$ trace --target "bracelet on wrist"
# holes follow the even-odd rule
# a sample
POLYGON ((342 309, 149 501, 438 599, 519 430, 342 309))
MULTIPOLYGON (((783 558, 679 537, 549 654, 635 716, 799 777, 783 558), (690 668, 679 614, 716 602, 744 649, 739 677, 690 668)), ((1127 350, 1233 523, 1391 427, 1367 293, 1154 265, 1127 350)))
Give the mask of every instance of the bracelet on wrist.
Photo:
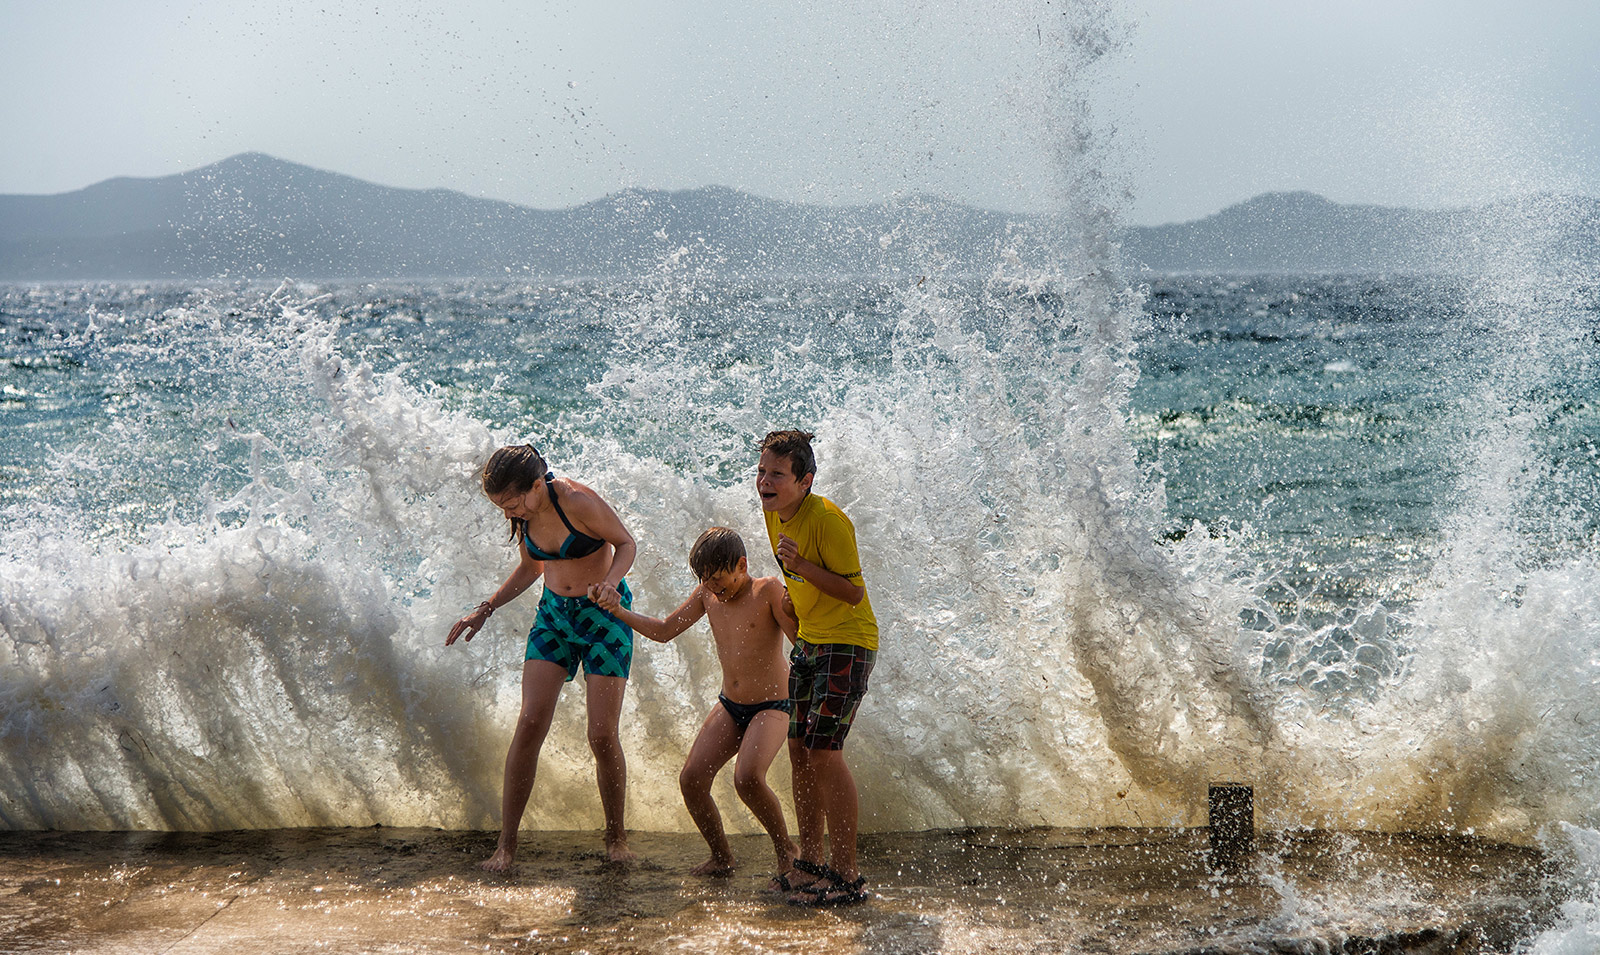
POLYGON ((477 606, 476 610, 482 610, 486 611, 488 615, 492 615, 496 609, 492 603, 486 600, 482 602, 477 606))

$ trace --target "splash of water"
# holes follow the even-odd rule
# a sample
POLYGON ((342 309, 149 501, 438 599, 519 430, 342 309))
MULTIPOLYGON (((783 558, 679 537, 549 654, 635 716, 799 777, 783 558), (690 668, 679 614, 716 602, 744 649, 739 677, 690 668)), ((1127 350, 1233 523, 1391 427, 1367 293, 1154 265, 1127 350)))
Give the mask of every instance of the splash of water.
POLYGON ((1558 920, 1531 942, 1527 949, 1529 955, 1582 955, 1600 948, 1600 832, 1563 823, 1559 826, 1560 838, 1547 838, 1547 847, 1556 854, 1569 856, 1569 864, 1564 867, 1570 887, 1568 900, 1561 904, 1558 920))
MULTIPOLYGON (((85 473, 129 491, 164 456, 191 459, 201 502, 104 532, 79 504, 117 502, 89 488, 7 513, 0 601, 0 823, 9 827, 214 829, 302 825, 495 826, 503 751, 516 708, 519 631, 531 609, 503 611, 478 641, 446 652, 441 635, 510 568, 500 520, 475 489, 475 470, 495 445, 536 433, 561 469, 597 487, 641 538, 637 606, 664 613, 689 589, 686 546, 710 523, 736 526, 759 555, 764 535, 748 478, 750 439, 774 426, 802 425, 819 432, 820 488, 854 518, 885 646, 853 744, 868 826, 1194 824, 1207 780, 1262 781, 1260 810, 1270 825, 1469 829, 1521 838, 1553 819, 1593 823, 1595 568, 1587 556, 1544 562, 1519 546, 1540 452, 1523 437, 1541 409, 1525 388, 1572 325, 1555 315, 1525 363, 1509 366, 1467 418, 1486 422, 1472 448, 1471 481, 1431 588, 1403 620, 1371 606, 1343 624, 1356 641, 1347 658, 1304 664, 1311 678, 1274 682, 1275 659, 1308 660, 1331 635, 1283 615, 1232 544, 1198 529, 1165 543, 1162 486, 1138 465, 1126 422, 1141 304, 1115 270, 1115 186, 1104 178, 1103 134, 1079 89, 1116 38, 1091 15, 1087 31, 1059 21, 1048 31, 1046 128, 1061 131, 1062 255, 1042 259, 1020 240, 975 293, 932 269, 894 292, 895 325, 880 349, 865 319, 841 317, 838 328, 731 329, 704 319, 726 299, 690 244, 604 313, 617 345, 584 404, 533 408, 513 426, 495 428, 464 410, 461 396, 355 360, 304 294, 279 290, 230 324, 228 295, 193 300, 150 318, 143 342, 108 356, 86 335, 87 360, 194 358, 227 374, 189 380, 196 401, 186 425, 133 409, 112 414, 111 437, 64 455, 54 479, 64 488, 85 473), (1341 698, 1318 686, 1335 676, 1364 689, 1341 698), (766 333, 755 349, 731 340, 766 333)), ((675 775, 719 679, 709 642, 691 633, 669 647, 641 646, 623 716, 634 827, 684 830, 675 775)), ((599 823, 578 700, 568 698, 545 749, 528 825, 569 828, 599 823)), ((938 237, 906 229, 936 266, 938 237)), ((1525 297, 1504 312, 1507 328, 1529 313, 1525 297)))

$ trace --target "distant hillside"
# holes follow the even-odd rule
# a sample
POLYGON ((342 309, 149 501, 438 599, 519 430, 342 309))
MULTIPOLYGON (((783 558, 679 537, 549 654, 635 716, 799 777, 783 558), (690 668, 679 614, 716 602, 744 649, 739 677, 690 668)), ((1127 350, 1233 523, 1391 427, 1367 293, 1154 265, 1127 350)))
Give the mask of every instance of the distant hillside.
MULTIPOLYGON (((935 261, 954 271, 987 271, 1002 248, 1027 246, 1051 230, 1048 220, 984 211, 924 196, 847 209, 791 204, 715 187, 678 192, 630 190, 566 210, 538 210, 442 190, 400 190, 255 154, 243 154, 188 173, 152 179, 115 178, 72 193, 48 196, 0 195, 0 280, 268 277, 333 278, 634 275, 654 271, 680 248, 691 248, 694 265, 727 276, 920 273, 935 261)), ((1309 193, 1266 194, 1194 223, 1126 230, 1123 247, 1132 263, 1160 271, 1424 271, 1475 268, 1486 257, 1526 254, 1589 266, 1600 258, 1600 202, 1551 196, 1451 214, 1335 204, 1309 193)))
POLYGON ((1266 193, 1195 222, 1130 229, 1123 246, 1128 259, 1162 271, 1237 272, 1450 272, 1531 268, 1600 270, 1600 199, 1569 196, 1534 196, 1456 212, 1336 204, 1310 192, 1266 193))
POLYGON ((634 274, 652 271, 681 247, 693 247, 696 261, 724 275, 769 274, 883 273, 915 265, 916 253, 900 237, 909 218, 936 232, 954 248, 990 252, 1006 227, 1006 217, 930 199, 851 209, 798 205, 763 199, 717 186, 682 192, 630 190, 569 209, 546 211, 444 191, 389 188, 256 154, 243 154, 189 173, 154 179, 113 179, 74 193, 50 196, 0 196, 0 280, 95 279, 235 276, 356 277, 502 276, 507 273, 555 276, 634 274))

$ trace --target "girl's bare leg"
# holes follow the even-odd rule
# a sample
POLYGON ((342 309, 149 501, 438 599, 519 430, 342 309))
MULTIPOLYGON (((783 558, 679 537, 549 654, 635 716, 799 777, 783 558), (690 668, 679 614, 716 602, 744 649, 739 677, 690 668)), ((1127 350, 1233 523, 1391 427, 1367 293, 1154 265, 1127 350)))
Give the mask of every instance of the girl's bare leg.
POLYGON ((524 663, 522 685, 522 703, 514 734, 505 762, 502 810, 502 830, 496 850, 480 867, 489 871, 502 872, 510 869, 514 859, 521 819, 533 787, 539 754, 549 729, 566 673, 565 668, 547 661, 531 660, 524 663))
POLYGON ((624 818, 626 795, 626 767, 618 729, 627 680, 622 677, 586 675, 588 741, 596 762, 597 778, 605 821, 605 843, 608 857, 612 862, 632 861, 636 856, 628 847, 624 818))

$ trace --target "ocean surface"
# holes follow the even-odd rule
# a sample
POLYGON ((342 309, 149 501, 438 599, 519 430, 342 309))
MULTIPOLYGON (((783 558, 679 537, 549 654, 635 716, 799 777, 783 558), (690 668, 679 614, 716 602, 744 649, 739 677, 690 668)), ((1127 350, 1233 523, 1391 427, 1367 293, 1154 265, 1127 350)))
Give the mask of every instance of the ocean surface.
MULTIPOLYGON (((476 470, 496 445, 529 440, 612 502, 642 544, 632 579, 638 607, 663 614, 691 587, 686 547, 711 523, 742 529, 761 573, 772 573, 753 489, 753 440, 772 427, 816 431, 820 489, 853 516, 884 643, 871 694, 852 743, 870 831, 977 826, 1188 826, 1202 823, 1208 781, 1254 782, 1261 826, 1438 832, 1541 845, 1587 873, 1600 825, 1600 574, 1593 548, 1600 511, 1600 298, 1593 276, 1534 282, 1405 277, 1067 276, 1010 263, 981 279, 718 281, 678 262, 641 281, 0 286, 0 825, 5 828, 222 830, 311 826, 496 827, 501 769, 534 600, 524 597, 467 646, 443 647, 449 624, 493 590, 514 562, 499 514, 476 489, 476 470)), ((634 829, 687 831, 675 774, 720 679, 707 636, 696 629, 673 644, 639 647, 623 721, 634 829)), ((576 684, 547 745, 527 825, 555 830, 599 826, 576 684)), ((1594 932, 1600 895, 1575 889, 1572 932, 1594 932)))

